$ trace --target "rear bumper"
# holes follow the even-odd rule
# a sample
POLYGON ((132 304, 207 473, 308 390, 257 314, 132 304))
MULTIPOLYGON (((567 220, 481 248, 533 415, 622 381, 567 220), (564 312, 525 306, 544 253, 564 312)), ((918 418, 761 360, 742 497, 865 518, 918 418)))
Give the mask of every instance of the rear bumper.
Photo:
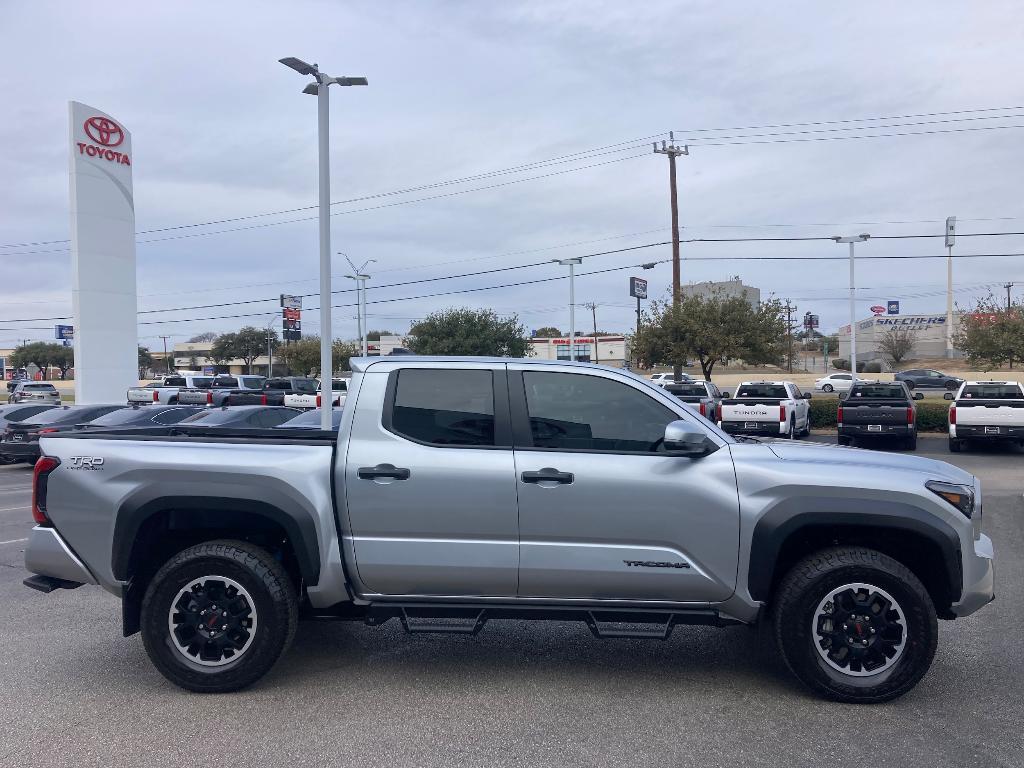
POLYGON ((958 617, 963 617, 973 613, 986 605, 994 599, 994 551, 991 539, 983 534, 973 544, 973 549, 963 556, 963 591, 960 600, 951 606, 952 612, 958 617))
POLYGON ((82 562, 72 551, 60 536, 53 528, 37 526, 31 530, 28 544, 25 550, 25 568, 35 574, 78 584, 97 584, 96 580, 82 562))
POLYGON ((767 422, 721 421, 721 428, 728 433, 733 434, 761 434, 777 436, 786 434, 788 426, 788 422, 776 422, 778 421, 767 422))
POLYGON ((880 430, 875 430, 869 429, 869 424, 849 424, 845 423, 838 427, 837 431, 839 435, 854 437, 908 437, 914 435, 914 428, 909 425, 880 425, 880 430))
POLYGON ((0 454, 13 457, 19 460, 36 460, 40 455, 40 446, 38 441, 21 442, 9 441, 0 442, 0 454))
POLYGON ((1001 425, 988 425, 988 429, 996 428, 999 432, 986 432, 986 425, 967 425, 955 424, 949 426, 949 437, 956 439, 989 440, 1024 440, 1024 425, 1005 426, 1001 425))

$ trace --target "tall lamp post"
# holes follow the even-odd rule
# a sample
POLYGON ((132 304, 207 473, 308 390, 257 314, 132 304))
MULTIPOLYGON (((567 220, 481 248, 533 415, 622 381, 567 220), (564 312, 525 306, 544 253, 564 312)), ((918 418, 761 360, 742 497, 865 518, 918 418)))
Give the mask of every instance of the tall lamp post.
POLYGON ((849 243, 849 309, 851 336, 850 361, 852 380, 857 381, 856 323, 855 312, 855 243, 869 240, 870 234, 862 234, 855 236, 833 236, 831 239, 840 244, 849 243))
MULTIPOLYGON (((328 404, 332 402, 332 382, 331 291, 330 212, 329 144, 329 85, 364 86, 369 84, 365 77, 333 77, 321 72, 316 64, 311 65, 294 57, 287 57, 279 60, 283 64, 303 75, 312 75, 316 81, 303 88, 303 93, 318 96, 318 148, 320 276, 321 372, 321 403, 328 404)), ((332 417, 331 408, 325 405, 321 410, 321 427, 325 432, 332 429, 332 417)))
POLYGON ((572 258, 552 260, 557 264, 569 267, 569 336, 570 360, 575 362, 576 356, 575 318, 574 313, 575 302, 574 287, 574 266, 582 264, 582 257, 574 257, 572 258))
POLYGON ((348 277, 356 281, 357 289, 357 328, 361 344, 361 353, 364 357, 368 355, 368 323, 366 311, 367 306, 366 297, 366 281, 371 276, 364 271, 368 264, 376 262, 376 259, 369 259, 357 268, 345 253, 337 252, 344 257, 354 273, 348 277))

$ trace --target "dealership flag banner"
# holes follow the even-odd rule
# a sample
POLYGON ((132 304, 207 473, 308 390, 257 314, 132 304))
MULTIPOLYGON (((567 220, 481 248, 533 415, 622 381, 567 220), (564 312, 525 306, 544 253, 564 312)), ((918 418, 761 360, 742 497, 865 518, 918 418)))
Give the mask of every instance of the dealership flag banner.
POLYGON ((137 288, 136 280, 135 225, 132 173, 133 157, 131 135, 122 123, 104 112, 73 100, 69 105, 70 201, 75 368, 75 395, 77 404, 122 402, 126 388, 138 384, 137 288))

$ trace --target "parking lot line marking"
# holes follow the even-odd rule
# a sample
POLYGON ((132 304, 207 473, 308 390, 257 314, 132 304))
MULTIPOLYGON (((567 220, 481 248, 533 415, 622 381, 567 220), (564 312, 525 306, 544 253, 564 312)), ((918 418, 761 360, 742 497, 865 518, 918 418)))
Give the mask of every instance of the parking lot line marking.
POLYGON ((0 512, 12 511, 27 510, 32 508, 29 506, 15 506, 17 507, 0 508, 0 512))
POLYGON ((0 487, 0 493, 13 492, 18 492, 27 490, 31 490, 32 485, 28 485, 24 486, 0 487))
POLYGON ((4 541, 0 541, 0 545, 15 543, 20 543, 28 541, 28 538, 23 538, 21 539, 10 540, 4 541))

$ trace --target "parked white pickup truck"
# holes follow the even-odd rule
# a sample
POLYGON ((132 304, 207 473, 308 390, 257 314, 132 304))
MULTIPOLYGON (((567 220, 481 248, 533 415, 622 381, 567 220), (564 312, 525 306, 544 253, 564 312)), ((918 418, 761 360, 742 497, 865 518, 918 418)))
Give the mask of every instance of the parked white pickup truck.
MULTIPOLYGON (((317 392, 309 393, 291 393, 285 394, 283 404, 286 406, 305 409, 312 409, 321 407, 321 396, 319 390, 321 381, 317 380, 317 392)), ((332 406, 337 407, 343 407, 347 398, 348 384, 348 379, 332 379, 332 406)))
POLYGON ((1013 441, 1024 447, 1024 388, 1020 383, 1012 381, 966 381, 955 394, 946 392, 945 398, 954 401, 949 408, 949 448, 951 452, 959 452, 965 447, 967 440, 1013 441))
POLYGON ((722 429, 729 433, 762 434, 792 438, 810 434, 809 402, 812 393, 802 393, 795 383, 787 381, 742 382, 737 389, 734 397, 722 400, 720 420, 722 429))
POLYGON ((162 383, 153 383, 143 386, 130 388, 127 392, 127 401, 129 405, 158 403, 163 404, 177 404, 179 391, 183 388, 197 388, 206 389, 210 388, 214 379, 210 376, 198 376, 187 375, 183 376, 166 376, 162 383))

